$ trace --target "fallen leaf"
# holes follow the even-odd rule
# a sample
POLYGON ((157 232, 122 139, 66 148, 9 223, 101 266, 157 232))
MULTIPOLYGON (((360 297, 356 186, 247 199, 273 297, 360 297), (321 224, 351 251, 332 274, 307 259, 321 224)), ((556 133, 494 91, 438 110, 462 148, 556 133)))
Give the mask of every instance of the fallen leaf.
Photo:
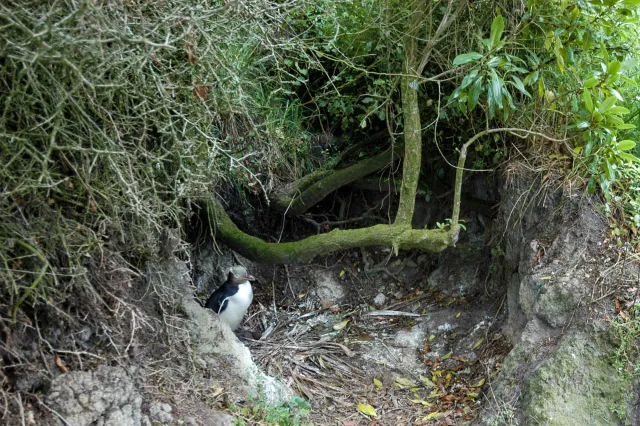
POLYGON ((442 413, 438 411, 433 411, 435 412, 430 413, 422 419, 424 421, 429 420, 433 420, 439 418, 442 414, 442 413))
POLYGON ((377 388, 382 389, 383 387, 383 385, 381 381, 376 378, 375 379, 374 377, 373 382, 377 388))
POLYGON ((427 386, 432 387, 436 387, 437 385, 431 380, 427 377, 420 375, 420 379, 426 387, 427 386))
POLYGON ((397 379, 396 380, 395 385, 402 389, 407 388, 411 388, 417 385, 416 384, 416 383, 409 379, 405 378, 399 378, 397 379))
POLYGON ((357 406, 357 410, 366 415, 369 416, 373 417, 377 417, 377 414, 374 407, 369 404, 366 404, 362 403, 357 406))
POLYGON ((346 272, 344 271, 346 270, 341 270, 339 276, 342 277, 344 276, 346 272))
POLYGON ((456 319, 460 317, 461 316, 461 312, 458 312, 455 317, 456 319))
POLYGON ((479 394, 475 392, 468 392, 466 395, 465 399, 468 400, 473 401, 477 398, 479 394))
POLYGON ((616 313, 620 313, 622 310, 623 304, 621 300, 617 298, 615 298, 615 311, 616 313))
POLYGON ((351 320, 347 319, 346 319, 334 325, 333 328, 335 330, 340 330, 344 329, 349 322, 351 320))
POLYGON ((484 339, 485 338, 481 338, 477 340, 472 347, 472 350, 474 350, 476 349, 483 343, 484 339))
POLYGON ((58 367, 62 373, 67 373, 68 371, 67 367, 65 366, 63 362, 59 356, 56 356, 56 358, 55 362, 58 367))
POLYGON ((418 398, 416 399, 409 399, 409 401, 416 404, 420 404, 428 408, 429 407, 433 406, 433 404, 423 399, 418 398))
POLYGON ((483 386, 486 380, 485 377, 475 384, 470 386, 471 388, 475 388, 483 386))
POLYGON ((450 358, 452 354, 452 352, 450 352, 446 354, 439 360, 444 361, 450 358))
POLYGON ((428 342, 432 342, 436 337, 434 334, 430 334, 432 335, 429 335, 428 340, 428 342))

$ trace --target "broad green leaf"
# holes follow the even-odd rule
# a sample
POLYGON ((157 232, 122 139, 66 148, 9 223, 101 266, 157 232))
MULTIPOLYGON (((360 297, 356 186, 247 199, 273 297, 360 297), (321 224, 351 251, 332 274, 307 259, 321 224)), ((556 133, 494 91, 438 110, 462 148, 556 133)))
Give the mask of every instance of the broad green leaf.
POLYGON ((479 53, 475 52, 470 52, 468 53, 462 54, 457 56, 453 61, 453 65, 456 66, 465 64, 470 62, 475 61, 483 57, 483 55, 479 53))
POLYGON ((492 56, 487 63, 488 66, 492 68, 496 68, 497 67, 501 64, 502 60, 502 58, 498 56, 492 56))
POLYGON ((547 32, 544 45, 545 49, 549 50, 551 47, 553 43, 554 38, 554 34, 553 31, 548 31, 550 32, 547 32))
POLYGON ((501 91, 502 85, 502 80, 498 76, 494 69, 490 69, 489 72, 491 76, 490 94, 493 93, 493 101, 497 104, 499 109, 503 108, 501 91))
POLYGON ((613 96, 617 98, 619 101, 623 102, 624 100, 621 94, 615 89, 614 88, 610 88, 609 90, 613 96))
POLYGON ((541 78, 538 81, 538 94, 541 99, 544 96, 545 92, 545 85, 543 77, 539 77, 541 78))
POLYGON ((503 15, 499 15, 493 20, 490 35, 490 48, 492 49, 497 46, 502 36, 504 28, 504 20, 502 16, 503 15))
POLYGON ((479 71, 478 69, 474 69, 468 74, 464 77, 460 87, 460 89, 464 89, 472 83, 476 77, 479 71))
POLYGON ((599 79, 595 77, 593 77, 585 81, 583 86, 586 90, 595 86, 599 83, 599 79))
POLYGON ((482 91, 482 87, 483 77, 481 76, 477 78, 470 90, 468 98, 468 107, 469 111, 473 111, 477 104, 479 98, 482 91))
POLYGON ((585 103, 585 106, 588 111, 592 113, 593 111, 593 104, 591 95, 589 90, 585 89, 583 93, 583 99, 585 103))
POLYGON ((589 128, 589 122, 587 121, 580 121, 577 125, 576 127, 579 129, 589 128))
POLYGON ((620 106, 615 106, 611 108, 610 107, 609 113, 619 115, 625 115, 630 113, 630 112, 627 108, 620 106))
POLYGON ((374 417, 378 417, 374 407, 369 404, 366 404, 362 403, 357 406, 357 410, 362 413, 368 416, 374 417))
POLYGON ((607 98, 602 102, 598 105, 598 111, 602 113, 607 111, 612 107, 614 106, 617 99, 612 96, 607 98))
POLYGON ((617 153, 617 155, 620 159, 621 158, 626 161, 633 162, 640 162, 640 158, 639 158, 632 154, 624 152, 617 153))
POLYGON ((636 145, 635 141, 629 140, 624 140, 622 141, 617 143, 615 146, 616 149, 622 151, 627 151, 633 149, 636 145))
POLYGON ((632 6, 636 5, 640 5, 640 0, 623 0, 622 3, 624 5, 632 6))
POLYGON ((530 98, 532 98, 530 94, 526 89, 522 81, 518 76, 512 75, 512 79, 514 83, 514 86, 521 92, 530 98))
POLYGON ((618 61, 613 61, 609 63, 607 67, 607 73, 611 75, 616 74, 620 71, 621 67, 621 63, 618 61))
POLYGON ((539 71, 536 71, 526 76, 523 83, 526 85, 533 84, 534 84, 537 82, 539 74, 539 71))
POLYGON ((625 123, 619 126, 618 127, 619 130, 635 129, 636 127, 636 126, 630 123, 625 123))
POLYGON ((588 183, 587 190, 589 194, 594 194, 596 190, 596 183, 595 176, 591 176, 591 177, 588 183))

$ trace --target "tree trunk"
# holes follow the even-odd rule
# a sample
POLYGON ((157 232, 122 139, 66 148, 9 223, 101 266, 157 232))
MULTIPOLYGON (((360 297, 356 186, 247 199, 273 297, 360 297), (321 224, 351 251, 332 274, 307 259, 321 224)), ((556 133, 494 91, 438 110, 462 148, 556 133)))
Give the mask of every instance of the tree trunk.
POLYGON ((418 4, 417 8, 411 13, 404 39, 404 66, 401 87, 402 103, 404 126, 404 140, 405 148, 404 155, 403 174, 398 211, 395 220, 395 224, 405 226, 411 226, 415 205, 415 200, 420 171, 421 169, 422 133, 418 97, 418 82, 416 77, 417 55, 417 40, 423 16, 422 6, 418 4))

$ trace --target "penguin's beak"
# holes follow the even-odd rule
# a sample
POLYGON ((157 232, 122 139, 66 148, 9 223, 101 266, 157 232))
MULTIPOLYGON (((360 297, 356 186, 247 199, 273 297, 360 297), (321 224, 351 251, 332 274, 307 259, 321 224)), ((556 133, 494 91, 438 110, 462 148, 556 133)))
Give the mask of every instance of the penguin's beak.
POLYGON ((253 281, 257 280, 252 276, 253 275, 247 274, 242 278, 244 278, 248 281, 253 281))

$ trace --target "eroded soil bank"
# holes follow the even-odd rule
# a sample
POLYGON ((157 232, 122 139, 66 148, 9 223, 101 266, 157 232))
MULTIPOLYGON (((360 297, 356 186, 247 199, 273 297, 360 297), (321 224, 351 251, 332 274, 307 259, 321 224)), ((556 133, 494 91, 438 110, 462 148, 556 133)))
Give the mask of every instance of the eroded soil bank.
MULTIPOLYGON (((638 402, 630 392, 635 383, 622 380, 611 364, 618 344, 609 323, 634 296, 638 273, 635 263, 607 241, 608 225, 589 200, 545 184, 522 173, 512 173, 499 190, 502 200, 494 218, 469 210, 465 212, 467 229, 457 246, 436 256, 407 251, 395 258, 386 247, 350 251, 303 266, 267 266, 255 264, 205 243, 187 249, 168 231, 163 262, 147 266, 141 275, 124 282, 110 282, 113 298, 90 319, 73 318, 71 310, 51 313, 35 322, 19 317, 16 328, 3 330, 3 388, 6 424, 131 425, 168 424, 231 425, 233 415, 250 423, 250 415, 238 408, 250 403, 248 395, 273 405, 299 394, 311 403, 310 424, 344 425, 485 424, 601 425, 638 423, 638 402), (196 295, 206 297, 232 262, 243 262, 256 278, 254 302, 244 326, 254 333, 242 343, 215 315, 199 306, 196 295)), ((486 184, 471 182, 474 198, 492 202, 486 184)))

